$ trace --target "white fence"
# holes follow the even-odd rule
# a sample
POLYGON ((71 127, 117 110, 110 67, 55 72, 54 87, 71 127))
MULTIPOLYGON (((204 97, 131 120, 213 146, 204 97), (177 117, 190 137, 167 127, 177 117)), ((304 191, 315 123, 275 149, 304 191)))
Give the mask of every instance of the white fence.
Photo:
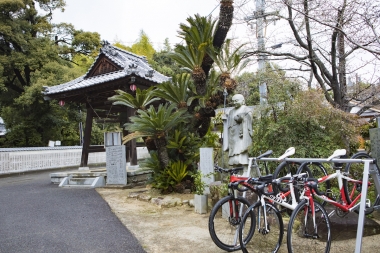
MULTIPOLYGON (((51 169, 69 167, 75 167, 80 165, 82 150, 82 146, 71 146, 67 147, 61 146, 63 147, 47 147, 25 148, 0 148, 0 175, 5 174, 51 169)), ((89 153, 88 165, 106 165, 106 152, 96 152, 94 153, 89 153)), ((137 158, 138 160, 146 158, 150 156, 146 147, 137 147, 137 158)))
MULTIPOLYGON (((82 147, 78 146, 79 147, 62 147, 42 148, 0 149, 0 175, 5 174, 39 170, 79 166, 81 161, 82 147)), ((89 153, 88 164, 105 164, 106 158, 105 152, 89 153)))

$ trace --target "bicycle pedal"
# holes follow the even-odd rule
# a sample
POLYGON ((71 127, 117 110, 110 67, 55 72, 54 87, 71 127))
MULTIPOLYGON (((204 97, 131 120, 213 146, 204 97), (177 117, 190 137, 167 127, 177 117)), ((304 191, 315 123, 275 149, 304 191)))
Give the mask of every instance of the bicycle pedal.
POLYGON ((366 209, 370 207, 371 207, 371 203, 370 199, 366 199, 366 209))

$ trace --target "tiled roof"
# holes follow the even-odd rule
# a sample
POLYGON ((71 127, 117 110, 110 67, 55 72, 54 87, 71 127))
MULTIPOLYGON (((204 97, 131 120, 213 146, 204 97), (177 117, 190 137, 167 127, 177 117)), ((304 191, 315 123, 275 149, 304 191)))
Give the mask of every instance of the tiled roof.
POLYGON ((69 82, 54 86, 46 87, 43 93, 48 96, 50 95, 88 87, 122 78, 131 75, 133 75, 155 83, 161 83, 169 80, 169 77, 165 76, 151 68, 144 56, 139 56, 113 46, 108 43, 104 43, 103 47, 101 48, 100 53, 86 74, 69 82), (122 70, 120 70, 91 77, 86 77, 96 64, 101 55, 104 55, 111 61, 122 68, 122 70))

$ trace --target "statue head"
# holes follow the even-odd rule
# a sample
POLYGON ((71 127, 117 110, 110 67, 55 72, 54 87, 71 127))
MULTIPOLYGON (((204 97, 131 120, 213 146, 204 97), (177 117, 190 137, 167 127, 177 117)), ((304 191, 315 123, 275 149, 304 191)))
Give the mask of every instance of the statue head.
POLYGON ((233 102, 235 108, 238 108, 242 106, 240 105, 245 105, 245 100, 243 95, 239 94, 235 94, 232 98, 232 102, 233 102))

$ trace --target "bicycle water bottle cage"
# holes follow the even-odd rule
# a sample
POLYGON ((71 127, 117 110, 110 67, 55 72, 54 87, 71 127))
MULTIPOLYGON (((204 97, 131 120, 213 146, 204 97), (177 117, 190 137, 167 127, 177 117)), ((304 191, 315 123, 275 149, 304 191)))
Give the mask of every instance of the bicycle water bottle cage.
POLYGON ((357 192, 361 192, 362 190, 362 185, 358 183, 354 184, 356 185, 356 190, 357 192))
POLYGON ((272 183, 272 194, 275 195, 279 194, 281 191, 280 190, 280 186, 279 188, 278 184, 274 183, 272 183))

